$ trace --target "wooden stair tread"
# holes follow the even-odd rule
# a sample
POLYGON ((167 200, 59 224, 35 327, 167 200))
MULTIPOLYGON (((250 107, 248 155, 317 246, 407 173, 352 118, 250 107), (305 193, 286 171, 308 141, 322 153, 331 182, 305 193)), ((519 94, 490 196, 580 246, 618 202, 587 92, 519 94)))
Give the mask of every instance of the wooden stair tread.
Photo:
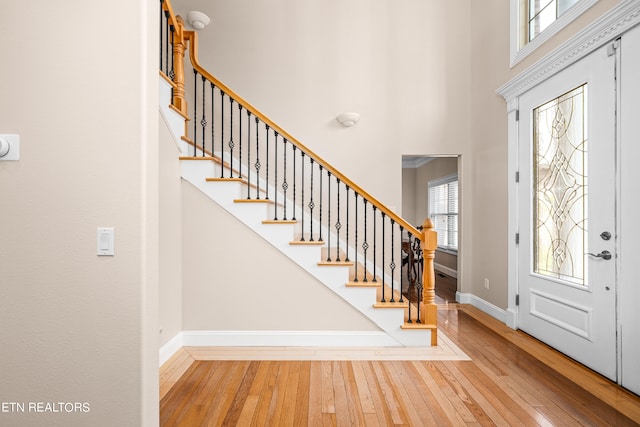
POLYGON ((334 261, 322 261, 317 263, 318 266, 353 266, 354 263, 350 261, 338 261, 340 262, 334 261))
POLYGON ((239 182, 246 183, 246 181, 244 178, 236 177, 230 178, 232 177, 221 178, 217 177, 209 177, 205 179, 208 182, 239 182))
POLYGON ((262 223, 265 224, 296 224, 297 222, 297 220, 263 220, 262 223))
POLYGON ((289 243, 290 245, 307 246, 321 246, 325 244, 325 242, 323 241, 302 241, 296 240, 298 241, 292 241, 289 243))
POLYGON ((201 160, 219 162, 219 159, 215 157, 211 156, 181 156, 180 155, 179 160, 201 160))
POLYGON ((405 322, 402 326, 401 324, 401 329, 416 330, 437 330, 437 326, 436 325, 432 325, 420 323, 416 323, 415 321, 412 323, 407 323, 405 322))
POLYGON ((408 308, 409 304, 406 300, 402 302, 395 301, 397 302, 388 302, 390 301, 382 302, 377 302, 372 306, 375 308, 408 308))
POLYGON ((234 199, 234 203, 273 203, 271 200, 267 199, 234 199))
POLYGON ((345 285, 348 287, 353 287, 372 288, 376 288, 381 286, 381 282, 374 282, 370 281, 366 282, 358 281, 359 282, 350 281, 345 285))

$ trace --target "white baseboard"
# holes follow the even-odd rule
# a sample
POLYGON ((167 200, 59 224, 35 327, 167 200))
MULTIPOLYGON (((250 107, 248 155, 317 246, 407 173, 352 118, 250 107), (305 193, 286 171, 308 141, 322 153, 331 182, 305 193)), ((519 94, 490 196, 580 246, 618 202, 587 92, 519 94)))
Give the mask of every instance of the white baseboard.
POLYGON ((319 347, 397 347, 399 343, 383 331, 184 331, 178 334, 160 349, 160 367, 183 346, 194 347, 319 347))
POLYGON ((434 270, 439 271, 449 276, 453 277, 457 279, 457 270, 447 267, 437 263, 434 263, 434 270))
POLYGON ((168 342, 160 348, 159 353, 159 365, 161 366, 175 354, 179 349, 183 347, 182 333, 179 333, 175 336, 168 342))
POLYGON ((309 346, 320 347, 326 346, 333 347, 347 346, 351 347, 382 346, 398 346, 398 342, 382 331, 182 331, 182 338, 183 346, 286 346, 305 347, 309 346))
POLYGON ((469 304, 479 309, 500 321, 506 324, 507 322, 507 312, 504 310, 472 294, 456 292, 456 301, 465 304, 469 304))

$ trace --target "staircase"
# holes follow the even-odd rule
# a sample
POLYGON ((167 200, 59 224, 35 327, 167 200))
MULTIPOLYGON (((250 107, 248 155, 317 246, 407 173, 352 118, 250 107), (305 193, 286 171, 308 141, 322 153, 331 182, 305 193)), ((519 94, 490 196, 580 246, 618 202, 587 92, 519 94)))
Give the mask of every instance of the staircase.
POLYGON ((184 30, 181 18, 174 15, 169 2, 165 0, 161 5, 161 29, 166 28, 166 35, 161 32, 160 85, 160 103, 161 113, 174 137, 181 145, 181 173, 183 178, 368 318, 387 334, 384 346, 424 346, 437 344, 436 310, 433 288, 433 255, 437 240, 429 220, 422 230, 413 227, 262 114, 201 67, 197 61, 197 33, 184 30), (191 63, 186 65, 183 57, 188 45, 191 63), (186 82, 185 75, 193 71, 194 79, 186 82), (193 95, 188 103, 185 95, 187 90, 193 95))

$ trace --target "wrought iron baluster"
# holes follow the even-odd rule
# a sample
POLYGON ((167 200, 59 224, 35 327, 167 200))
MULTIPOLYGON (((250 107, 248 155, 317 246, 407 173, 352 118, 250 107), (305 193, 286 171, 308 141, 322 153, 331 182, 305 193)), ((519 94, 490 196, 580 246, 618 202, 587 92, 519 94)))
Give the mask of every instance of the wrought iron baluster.
POLYGON ((376 247, 376 225, 377 221, 376 216, 377 208, 376 206, 372 204, 373 212, 373 277, 372 282, 377 282, 376 265, 377 252, 376 247))
POLYGON ((163 9, 162 7, 164 0, 160 0, 159 25, 160 46, 159 53, 159 66, 160 70, 162 70, 163 60, 163 48, 164 44, 163 29, 164 28, 163 23, 164 18, 163 17, 163 9))
POLYGON ((220 178, 224 178, 224 137, 225 133, 224 132, 225 128, 224 111, 225 97, 226 93, 221 90, 221 137, 220 141, 221 151, 221 173, 220 178))
POLYGON ((278 132, 274 130, 275 148, 275 166, 274 189, 275 194, 274 209, 274 220, 277 221, 278 219, 277 210, 278 212, 278 154, 278 132))
MULTIPOLYGON (((295 144, 292 144, 293 154, 293 204, 292 202, 293 208, 293 213, 292 220, 296 221, 296 185, 297 181, 296 166, 296 154, 297 148, 295 144)), ((304 188, 304 169, 302 172, 302 185, 304 188)), ((302 229, 302 235, 304 239, 304 226, 302 229)), ((302 202, 302 209, 304 209, 304 202, 302 202)), ((302 161, 305 153, 302 152, 302 161)), ((304 218, 304 211, 302 214, 304 218)))
POLYGON ((283 164, 283 181, 282 185, 283 193, 283 220, 287 221, 287 190, 289 185, 287 181, 287 139, 283 137, 283 152, 284 150, 283 159, 284 159, 283 164))
POLYGON ((247 113, 247 126, 246 130, 247 138, 246 148, 247 156, 247 172, 246 170, 247 178, 247 199, 250 199, 251 177, 251 169, 250 165, 251 163, 251 151, 250 134, 251 136, 250 130, 251 112, 247 109, 246 113, 247 113))
MULTIPOLYGON (((345 196, 346 202, 346 243, 345 250, 346 252, 345 261, 348 262, 350 261, 349 256, 349 194, 350 188, 349 186, 345 184, 346 192, 346 198, 345 196)), ((356 268, 357 270, 357 265, 356 268)))
POLYGON ((420 311, 420 305, 423 300, 423 296, 424 284, 422 280, 423 279, 424 259, 424 254, 419 240, 416 237, 414 240, 414 244, 417 262, 416 279, 416 287, 417 299, 416 303, 417 307, 417 323, 422 323, 420 311))
POLYGON ((215 142, 216 138, 215 134, 216 126, 215 99, 215 90, 216 86, 211 82, 211 155, 215 157, 215 142))
POLYGON ((385 237, 385 224, 386 214, 383 212, 381 212, 382 222, 382 278, 382 287, 384 290, 385 282, 385 252, 386 248, 385 237))
POLYGON ((205 105, 206 99, 206 88, 205 81, 206 79, 204 75, 202 75, 202 115, 200 123, 202 127, 202 157, 206 156, 205 155, 205 135, 207 122, 205 117, 206 111, 205 105))
MULTIPOLYGON (((355 257, 355 275, 354 282, 359 282, 358 275, 358 217, 358 197, 359 197, 358 193, 354 190, 355 200, 355 243, 354 247, 355 257)), ((384 293, 384 288, 383 291, 384 293)))
POLYGON ((198 72, 194 67, 194 120, 193 143, 194 152, 193 156, 196 157, 197 155, 197 124, 196 120, 197 114, 197 76, 198 72))
POLYGON ((336 237, 337 246, 336 249, 336 262, 341 262, 340 255, 340 231, 341 227, 340 218, 340 188, 341 180, 336 176, 337 188, 337 218, 335 226, 337 236, 336 237))
MULTIPOLYGON (((400 274, 401 278, 400 285, 401 283, 400 290, 400 297, 399 301, 400 303, 404 302, 403 296, 404 280, 404 275, 402 272, 402 265, 404 264, 404 260, 402 258, 403 254, 402 253, 402 248, 400 252, 401 260, 401 267, 400 274)), ((402 247, 402 241, 404 233, 404 227, 400 225, 400 233, 401 249, 402 247)), ((392 282, 392 293, 394 293, 394 288, 392 282)), ((410 258, 408 256, 408 262, 410 258)))
POLYGON ((327 259, 327 263, 332 261, 330 256, 331 250, 330 246, 331 246, 331 206, 331 176, 332 176, 331 172, 327 170, 327 177, 328 197, 327 201, 328 205, 327 210, 327 252, 328 256, 327 259))
POLYGON ((308 206, 310 210, 310 241, 314 241, 313 230, 313 211, 315 206, 314 199, 313 185, 314 183, 314 159, 310 157, 310 165, 311 169, 310 178, 310 200, 308 206))
MULTIPOLYGON (((238 113, 239 129, 238 133, 239 143, 239 154, 238 169, 239 178, 242 178, 242 148, 243 144, 242 131, 242 114, 243 106, 240 104, 238 104, 239 114, 238 113)), ((231 159, 231 167, 233 167, 233 156, 231 159)))
POLYGON ((268 124, 265 124, 266 136, 266 177, 265 181, 266 185, 266 199, 269 200, 269 132, 270 128, 268 124))
POLYGON ((230 138, 228 144, 230 151, 230 159, 229 164, 230 174, 230 178, 233 178, 233 151, 235 144, 233 140, 233 126, 234 122, 233 117, 234 105, 234 99, 229 96, 230 106, 230 138))
POLYGON ((165 56, 165 65, 166 65, 165 69, 168 73, 169 66, 168 68, 168 63, 169 53, 168 55, 169 49, 169 41, 168 43, 169 35, 169 22, 170 14, 168 10, 165 13, 166 20, 165 23, 165 32, 166 36, 165 51, 166 49, 165 56))
MULTIPOLYGON (((172 82, 173 81, 175 80, 174 59, 174 53, 173 46, 175 34, 175 27, 174 25, 170 25, 170 30, 171 36, 169 42, 168 42, 170 47, 171 57, 169 74, 168 75, 172 82)), ((173 98, 173 88, 171 89, 172 93, 172 100, 173 98)))
POLYGON ((364 234, 362 247, 363 251, 363 261, 364 269, 363 276, 364 274, 363 282, 368 282, 367 271, 367 251, 369 247, 368 241, 367 228, 367 210, 368 200, 363 197, 364 208, 363 206, 364 212, 364 234))
POLYGON ((256 115, 255 119, 256 139, 256 161, 254 165, 256 172, 256 199, 260 200, 260 193, 259 195, 260 187, 260 172, 261 164, 259 156, 259 119, 256 115))
MULTIPOLYGON (((407 268, 408 290, 408 318, 407 323, 413 323, 412 316, 412 304, 411 291, 415 284, 412 278, 412 272, 411 274, 412 265, 411 265, 414 259, 413 246, 413 237, 409 232, 408 243, 408 259, 407 268)), ((401 297, 403 293, 402 289, 403 285, 401 283, 401 297)), ((419 303, 418 308, 419 310, 419 303)))
MULTIPOLYGON (((302 188, 301 193, 301 211, 302 209, 301 218, 301 241, 305 241, 304 232, 304 199, 305 201, 304 194, 304 179, 305 175, 304 170, 304 166, 306 154, 301 149, 301 184, 302 188)), ((294 207, 295 205, 295 188, 294 190, 294 207)), ((294 216, 295 214, 295 207, 294 209, 294 216)), ((294 175, 295 177, 295 170, 294 175)), ((294 164, 295 166, 295 161, 294 164)), ((312 240, 312 235, 311 238, 312 240)))
MULTIPOLYGON (((323 198, 323 171, 324 169, 322 165, 319 165, 319 241, 321 242, 323 241, 322 232, 322 216, 323 208, 322 210, 323 198)), ((312 225, 313 227, 313 223, 312 221, 312 225)))
POLYGON ((396 266, 395 261, 395 250, 394 246, 395 240, 395 221, 391 218, 391 261, 390 265, 391 273, 391 277, 392 293, 390 302, 395 302, 393 290, 394 283, 395 277, 395 270, 396 266))

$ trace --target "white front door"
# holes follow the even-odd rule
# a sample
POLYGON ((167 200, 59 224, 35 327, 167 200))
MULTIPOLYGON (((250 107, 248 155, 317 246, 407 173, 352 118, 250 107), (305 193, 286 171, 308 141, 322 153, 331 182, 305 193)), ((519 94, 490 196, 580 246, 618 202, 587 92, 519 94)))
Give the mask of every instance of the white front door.
POLYGON ((518 155, 520 180, 518 186, 518 291, 519 297, 518 324, 519 328, 609 378, 615 380, 617 375, 616 319, 616 128, 615 55, 609 56, 604 46, 520 96, 519 101, 518 155))

